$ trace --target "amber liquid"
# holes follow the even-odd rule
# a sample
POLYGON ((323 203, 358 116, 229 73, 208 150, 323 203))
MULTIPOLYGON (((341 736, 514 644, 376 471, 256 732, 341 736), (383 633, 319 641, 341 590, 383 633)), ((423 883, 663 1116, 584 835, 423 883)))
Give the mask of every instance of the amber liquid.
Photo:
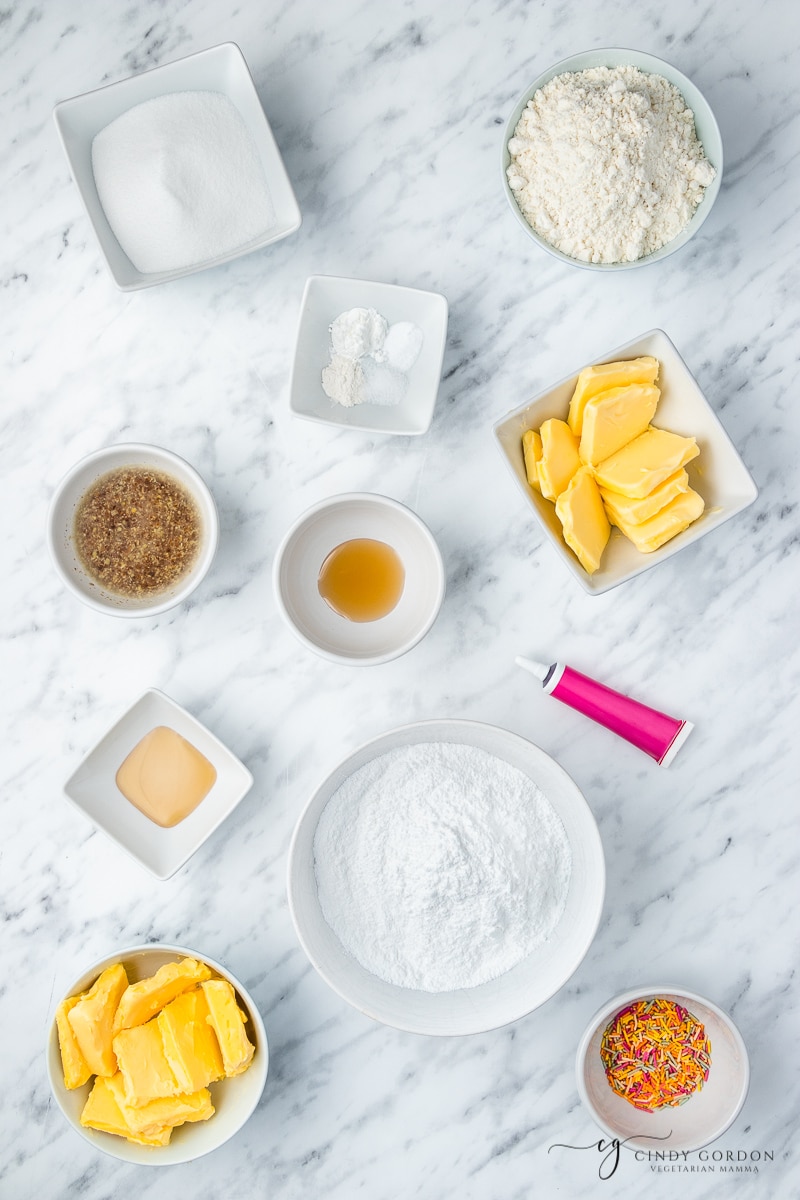
POLYGON ((121 765, 116 775, 116 783, 123 795, 148 818, 163 828, 173 827, 188 816, 208 794, 217 779, 217 771, 199 750, 169 727, 159 726, 150 731, 134 748, 121 765))
POLYGON ((401 559, 392 547, 380 541, 362 538, 345 542, 336 547, 324 561, 318 579, 318 588, 321 596, 336 613, 354 622, 370 622, 384 617, 395 608, 402 594, 405 580, 405 571, 401 559))

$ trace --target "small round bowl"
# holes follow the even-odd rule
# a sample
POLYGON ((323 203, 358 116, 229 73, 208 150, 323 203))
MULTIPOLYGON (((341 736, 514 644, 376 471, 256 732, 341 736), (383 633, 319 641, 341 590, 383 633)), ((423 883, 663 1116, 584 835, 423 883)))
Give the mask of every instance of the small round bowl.
POLYGON ((720 131, 711 107, 697 87, 684 75, 668 63, 653 55, 625 48, 601 48, 576 54, 557 63, 541 74, 520 96, 505 126, 502 148, 502 179, 504 191, 517 221, 529 237, 552 256, 569 265, 589 270, 610 272, 635 268, 661 260, 678 250, 692 238, 708 216, 719 192, 723 173, 723 149, 720 131), (646 73, 660 75, 678 88, 694 116, 696 133, 706 156, 716 171, 715 178, 705 190, 704 196, 691 219, 679 235, 658 250, 633 262, 607 263, 584 262, 565 254, 541 236, 530 226, 517 204, 506 174, 511 159, 507 146, 528 102, 536 92, 557 75, 599 67, 633 66, 646 73))
POLYGON ((355 666, 376 665, 402 656, 428 633, 438 614, 445 593, 445 573, 441 554, 431 531, 415 513, 397 501, 371 493, 349 493, 329 498, 307 510, 287 531, 275 557, 273 579, 277 605, 286 622, 302 643, 326 659, 355 666), (371 538, 392 546, 405 567, 405 585, 397 606, 386 616, 370 622, 353 622, 333 611, 319 593, 318 578, 325 559, 340 544, 356 538, 371 538))
POLYGON ((93 1079, 79 1089, 67 1090, 64 1084, 56 1022, 52 1019, 47 1044, 47 1071, 53 1095, 65 1117, 76 1132, 96 1149, 117 1159, 142 1165, 161 1166, 191 1161, 211 1152, 232 1138, 246 1122, 258 1104, 266 1082, 269 1056, 265 1027, 255 1002, 239 980, 218 962, 194 950, 160 943, 123 948, 93 964, 64 992, 62 999, 86 990, 107 967, 120 962, 124 964, 131 983, 150 976, 166 963, 185 957, 200 960, 233 986, 249 1019, 246 1033, 257 1049, 249 1068, 239 1076, 223 1079, 209 1086, 215 1111, 208 1121, 185 1124, 174 1130, 170 1144, 163 1147, 148 1147, 129 1142, 121 1137, 82 1127, 80 1115, 93 1084, 93 1079))
POLYGON ((580 964, 593 940, 601 917, 605 886, 605 866, 601 840, 592 813, 576 784, 552 758, 527 740, 501 728, 464 720, 436 720, 400 727, 369 742, 347 757, 317 789, 300 816, 291 843, 288 862, 288 898, 291 915, 301 944, 313 966, 334 991, 361 1013, 390 1026, 413 1033, 450 1036, 485 1032, 517 1020, 543 1004, 563 986, 580 964), (564 825, 572 855, 572 873, 565 909, 551 937, 507 973, 474 988, 432 993, 390 984, 368 971, 349 954, 325 920, 319 901, 314 865, 314 840, 319 819, 328 801, 347 778, 371 760, 397 748, 427 742, 447 742, 478 747, 523 772, 540 787, 564 825))
POLYGON ((60 482, 50 504, 47 527, 48 547, 55 567, 65 585, 83 602, 98 611, 120 617, 150 617, 177 605, 187 598, 207 574, 215 555, 219 536, 219 524, 217 510, 210 490, 192 466, 173 452, 147 444, 127 443, 104 448, 89 455, 77 463, 60 482), (106 590, 89 575, 81 563, 75 548, 73 532, 76 511, 84 494, 98 478, 113 470, 130 466, 150 467, 172 477, 193 497, 201 518, 201 545, 192 569, 172 587, 154 597, 141 599, 118 596, 106 590))
POLYGON ((611 1137, 620 1139, 629 1149, 659 1151, 695 1151, 715 1140, 727 1130, 741 1111, 749 1087, 749 1061, 743 1039, 730 1017, 709 1000, 688 991, 666 986, 630 990, 610 1000, 594 1015, 579 1044, 576 1065, 578 1093, 598 1125, 611 1137), (708 1081, 681 1106, 664 1108, 651 1113, 639 1110, 614 1092, 608 1082, 600 1055, 600 1048, 605 1028, 618 1012, 634 1001, 660 997, 680 1004, 702 1023, 710 1042, 711 1060, 708 1081))

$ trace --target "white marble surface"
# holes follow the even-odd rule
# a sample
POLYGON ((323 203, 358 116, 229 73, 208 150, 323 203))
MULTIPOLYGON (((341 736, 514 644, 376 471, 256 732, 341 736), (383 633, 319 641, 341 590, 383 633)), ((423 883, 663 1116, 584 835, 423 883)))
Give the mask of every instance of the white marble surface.
POLYGON ((0 15, 2 80, 3 531, 3 1107, 0 1194, 13 1200, 68 1197, 326 1198, 623 1196, 795 1196, 800 1193, 797 932, 797 291, 797 10, 780 0, 714 6, 483 0, 448 6, 429 0, 214 4, 204 0, 12 3, 0 15), (283 873, 292 826, 312 788, 356 744, 397 724, 438 716, 487 720, 528 736, 559 760, 584 791, 600 826, 608 863, 607 906, 594 946, 568 986, 546 1006, 507 1029, 462 1041, 420 1038, 380 1027, 339 1001, 305 961, 288 914, 283 873), (491 422, 579 364, 657 325, 678 344, 751 470, 762 493, 752 508, 697 545, 607 596, 585 596, 543 542, 490 439, 491 422), (107 276, 58 144, 50 112, 56 101, 224 40, 238 41, 250 65, 305 216, 300 233, 266 251, 163 288, 123 296, 107 276), (601 277, 557 264, 524 238, 507 210, 498 179, 502 125, 518 93, 542 68, 575 51, 604 44, 633 46, 667 58, 702 87, 719 118, 727 158, 722 192, 699 237, 680 253, 649 269, 601 277), (121 1165, 95 1152, 68 1128, 50 1096, 42 1052, 56 1000, 73 975, 115 947, 152 938, 187 944, 222 960, 245 980, 263 1010, 274 1058, 262 1103, 242 1133, 208 1159, 163 1171, 121 1165), (714 1149, 771 1152, 757 1175, 658 1173, 626 1153, 612 1180, 599 1182, 597 1151, 552 1150, 552 1143, 589 1144, 601 1136, 576 1097, 574 1047, 592 1012, 613 993, 652 978, 702 992, 734 1015, 751 1053, 752 1085, 742 1116, 714 1149), (214 568, 191 602, 152 621, 124 622, 93 613, 63 591, 43 543, 47 502, 59 478, 81 455, 118 440, 155 441, 183 454, 203 472, 220 506, 223 538, 214 568), (318 498, 353 489, 378 490, 412 505, 436 532, 448 567, 448 595, 432 634, 402 661, 363 671, 330 665, 303 650, 281 623, 271 593, 270 562, 286 524, 318 498), (353 275, 444 291, 452 307, 444 375, 432 429, 423 439, 378 438, 294 422, 288 414, 288 375, 300 297, 309 273, 353 275), (173 880, 159 885, 98 834, 62 799, 61 784, 105 728, 148 685, 160 687, 203 719, 253 770, 256 787, 230 820, 173 880), (540 693, 512 660, 521 651, 553 654, 698 726, 670 772, 540 693))

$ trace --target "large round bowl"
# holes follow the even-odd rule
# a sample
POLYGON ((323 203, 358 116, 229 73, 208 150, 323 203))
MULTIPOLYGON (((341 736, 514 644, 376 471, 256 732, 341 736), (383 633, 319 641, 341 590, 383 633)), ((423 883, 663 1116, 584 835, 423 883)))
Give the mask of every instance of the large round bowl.
POLYGON ((509 731, 483 724, 458 720, 436 720, 401 727, 367 743, 346 758, 313 794, 299 820, 291 843, 288 866, 288 894, 290 909, 300 942, 315 969, 340 996, 366 1015, 393 1027, 420 1034, 453 1035, 479 1033, 505 1025, 541 1006, 563 986, 583 959, 595 935, 601 915, 605 884, 604 856, 596 823, 581 792, 562 768, 538 747, 509 731), (507 973, 478 987, 447 992, 431 993, 390 984, 373 975, 352 958, 326 922, 319 903, 314 867, 314 838, 322 810, 344 781, 367 762, 396 748, 433 741, 465 744, 487 751, 528 775, 545 795, 563 823, 572 853, 572 871, 565 911, 549 940, 507 973))
POLYGON ((713 1002, 685 989, 668 986, 633 989, 610 1000, 593 1016, 579 1044, 576 1066, 578 1093, 596 1122, 606 1134, 632 1150, 686 1152, 696 1151, 722 1135, 737 1117, 745 1101, 749 1084, 749 1060, 744 1042, 732 1019, 713 1002), (710 1043, 710 1065, 708 1081, 682 1105, 649 1112, 641 1111, 613 1091, 607 1080, 600 1053, 604 1030, 618 1013, 633 1002, 659 997, 681 1005, 703 1024, 710 1043))
POLYGON ((515 218, 529 237, 552 256, 569 265, 589 270, 610 272, 634 268, 659 261, 678 250, 694 236, 708 216, 720 189, 723 171, 723 147, 719 128, 710 105, 696 86, 678 70, 656 56, 626 48, 601 48, 578 53, 555 64, 535 79, 520 96, 505 126, 502 148, 502 176, 503 188, 515 218), (511 161, 508 144, 527 104, 534 94, 557 75, 602 66, 612 68, 618 66, 633 66, 646 73, 660 75, 677 87, 694 116, 696 133, 706 156, 716 171, 715 178, 707 188, 691 219, 679 235, 658 250, 632 262, 606 263, 583 262, 564 253, 538 234, 525 219, 508 184, 507 169, 511 161))
POLYGON ((56 1022, 52 1020, 47 1043, 47 1070, 54 1097, 72 1128, 95 1148, 117 1159, 142 1165, 162 1166, 190 1161, 206 1155, 232 1138, 245 1123, 256 1107, 264 1089, 268 1068, 268 1046, 264 1024, 255 1002, 239 980, 223 966, 206 955, 187 948, 159 943, 124 948, 94 963, 76 979, 59 1000, 87 990, 104 970, 115 963, 124 963, 130 983, 150 976, 165 964, 186 957, 200 960, 234 987, 241 1006, 248 1016, 247 1035, 256 1048, 250 1067, 240 1075, 212 1083, 209 1088, 216 1112, 208 1121, 185 1124, 174 1130, 170 1144, 161 1148, 138 1145, 118 1136, 83 1127, 80 1123, 80 1115, 94 1081, 69 1091, 64 1084, 56 1022))
POLYGON ((219 535, 218 513, 211 492, 197 471, 177 454, 157 446, 140 443, 123 443, 101 449, 80 460, 61 481, 52 498, 48 515, 47 538, 52 561, 63 582, 82 601, 99 612, 126 618, 151 617, 180 603, 188 597, 205 577, 215 556, 219 535), (77 553, 73 533, 76 513, 84 494, 103 475, 127 466, 148 468, 169 476, 186 490, 194 501, 200 516, 200 547, 191 568, 170 588, 149 597, 126 597, 108 591, 86 571, 77 553))

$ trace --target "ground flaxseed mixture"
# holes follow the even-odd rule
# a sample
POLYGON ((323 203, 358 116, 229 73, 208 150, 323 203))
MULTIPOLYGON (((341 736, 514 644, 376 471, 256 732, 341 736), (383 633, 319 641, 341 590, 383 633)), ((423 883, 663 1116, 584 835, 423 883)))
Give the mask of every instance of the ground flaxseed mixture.
POLYGON ((164 473, 145 467, 132 466, 118 469, 101 476, 87 491, 77 507, 74 529, 75 544, 81 563, 92 577, 108 591, 127 597, 146 596, 167 591, 185 575, 194 563, 200 544, 201 518, 195 502, 182 485, 164 473))

